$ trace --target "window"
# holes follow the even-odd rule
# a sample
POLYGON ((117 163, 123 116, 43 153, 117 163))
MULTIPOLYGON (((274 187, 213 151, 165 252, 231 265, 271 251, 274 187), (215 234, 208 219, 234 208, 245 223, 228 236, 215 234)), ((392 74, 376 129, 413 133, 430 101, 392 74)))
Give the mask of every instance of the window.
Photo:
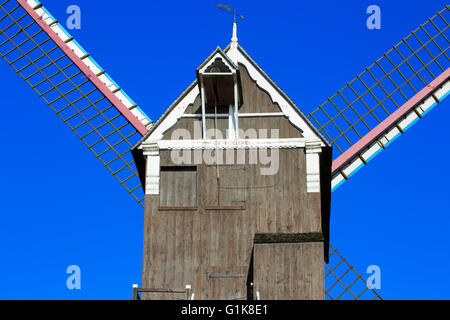
POLYGON ((213 106, 206 106, 206 139, 225 139, 229 138, 230 122, 229 124, 230 113, 229 115, 230 110, 230 106, 217 106, 217 109, 213 106))
POLYGON ((160 208, 179 208, 181 209, 185 208, 190 209, 197 207, 197 168, 194 166, 179 166, 175 167, 161 167, 160 182, 160 208))

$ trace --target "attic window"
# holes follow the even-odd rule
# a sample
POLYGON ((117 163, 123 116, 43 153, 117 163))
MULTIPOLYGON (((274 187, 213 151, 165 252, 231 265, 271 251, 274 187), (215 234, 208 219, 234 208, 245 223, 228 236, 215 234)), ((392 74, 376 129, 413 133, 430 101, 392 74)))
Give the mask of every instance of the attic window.
POLYGON ((216 107, 214 106, 207 105, 205 110, 207 115, 205 122, 206 133, 205 135, 206 139, 226 139, 230 138, 233 128, 232 124, 230 120, 230 107, 221 105, 216 107))
POLYGON ((231 71, 225 64, 221 58, 217 57, 213 63, 205 70, 205 73, 230 73, 231 71))
POLYGON ((237 116, 238 108, 242 99, 240 91, 239 71, 233 62, 219 48, 197 70, 198 82, 201 95, 202 111, 202 121, 203 139, 235 139, 237 130, 237 116))

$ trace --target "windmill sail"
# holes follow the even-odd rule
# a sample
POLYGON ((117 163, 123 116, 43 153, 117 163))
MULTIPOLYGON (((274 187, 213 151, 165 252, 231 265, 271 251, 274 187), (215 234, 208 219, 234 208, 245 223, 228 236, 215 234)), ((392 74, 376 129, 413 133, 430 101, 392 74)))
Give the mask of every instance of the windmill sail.
POLYGON ((330 255, 330 263, 325 266, 325 299, 330 300, 382 300, 380 294, 373 288, 367 282, 345 258, 334 247, 330 245, 331 252, 330 255))
POLYGON ((334 158, 332 168, 332 189, 335 190, 403 133, 444 99, 450 90, 450 76, 448 51, 449 47, 449 17, 450 5, 446 7, 409 34, 344 87, 309 114, 309 118, 329 140, 333 146, 334 158))
POLYGON ((143 193, 130 149, 147 131, 152 122, 134 102, 112 79, 48 11, 37 0, 0 0, 0 55, 56 113, 85 144, 139 203, 143 204, 143 193))

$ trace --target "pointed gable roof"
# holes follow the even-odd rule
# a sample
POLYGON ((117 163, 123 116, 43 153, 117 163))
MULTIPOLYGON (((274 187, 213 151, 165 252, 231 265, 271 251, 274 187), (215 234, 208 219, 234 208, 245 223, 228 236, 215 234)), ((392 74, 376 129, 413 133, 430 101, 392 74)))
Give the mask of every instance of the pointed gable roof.
POLYGON ((269 94, 274 102, 278 103, 282 111, 289 119, 291 123, 303 131, 306 138, 318 137, 323 146, 331 147, 327 140, 288 96, 264 71, 239 44, 230 44, 223 51, 219 46, 207 57, 197 69, 197 79, 191 83, 161 116, 149 130, 146 134, 133 148, 137 148, 150 137, 155 137, 150 140, 159 140, 167 129, 174 125, 184 112, 188 105, 192 103, 199 93, 198 84, 198 74, 208 68, 218 57, 222 58, 226 67, 230 68, 230 71, 238 71, 238 63, 246 67, 251 77, 257 84, 269 94), (163 123, 165 123, 163 131, 161 128, 163 123))
MULTIPOLYGON (((241 57, 237 56, 238 63, 242 63, 249 71, 252 78, 254 77, 258 78, 257 73, 261 75, 263 79, 267 81, 269 85, 265 85, 256 79, 258 85, 267 91, 271 96, 274 102, 278 102, 279 103, 283 113, 285 113, 291 121, 291 117, 289 115, 289 110, 283 108, 283 107, 280 103, 281 101, 276 101, 279 99, 274 99, 278 93, 288 105, 287 107, 291 107, 301 118, 310 130, 317 136, 321 139, 325 146, 330 147, 332 146, 328 141, 320 132, 310 121, 297 105, 293 101, 264 71, 251 57, 242 47, 241 45, 237 44, 236 50, 241 57), (256 73, 252 74, 249 69, 249 64, 256 69, 256 73), (242 55, 248 63, 242 60, 242 55), (270 90, 271 86, 275 91, 270 90)), ((228 54, 234 54, 229 51, 234 49, 229 45, 224 51, 228 54)), ((303 130, 302 126, 299 128, 303 130)))

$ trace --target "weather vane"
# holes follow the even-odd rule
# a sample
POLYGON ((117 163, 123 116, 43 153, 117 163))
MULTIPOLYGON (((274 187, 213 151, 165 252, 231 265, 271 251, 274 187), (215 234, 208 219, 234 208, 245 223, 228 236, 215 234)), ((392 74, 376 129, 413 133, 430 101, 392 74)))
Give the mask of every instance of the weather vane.
POLYGON ((236 18, 238 17, 239 18, 244 19, 244 16, 240 15, 237 14, 236 9, 232 9, 230 5, 219 4, 215 7, 226 12, 230 13, 234 15, 234 22, 236 22, 236 18))

